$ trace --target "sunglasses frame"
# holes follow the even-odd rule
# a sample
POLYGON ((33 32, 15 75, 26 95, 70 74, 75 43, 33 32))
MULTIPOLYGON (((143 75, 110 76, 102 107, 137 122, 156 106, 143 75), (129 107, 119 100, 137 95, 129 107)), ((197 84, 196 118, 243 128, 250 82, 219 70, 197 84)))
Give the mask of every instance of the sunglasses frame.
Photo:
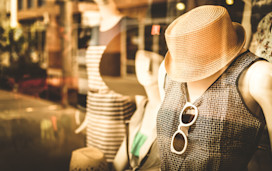
POLYGON ((198 110, 196 106, 189 102, 186 102, 186 103, 183 108, 182 111, 181 110, 179 117, 180 115, 179 120, 180 118, 180 123, 179 125, 181 126, 188 127, 195 123, 196 120, 198 116, 198 110), (187 123, 183 123, 182 120, 182 115, 183 115, 185 110, 189 108, 194 108, 195 112, 194 118, 191 122, 187 123))
POLYGON ((177 131, 173 134, 171 142, 171 148, 170 146, 171 152, 172 152, 179 155, 183 154, 186 150, 187 149, 188 141, 187 135, 179 128, 184 127, 188 127, 195 123, 196 120, 198 116, 198 110, 196 106, 189 102, 186 102, 186 103, 183 108, 181 112, 180 111, 179 121, 180 121, 177 131), (187 123, 183 123, 182 120, 182 115, 183 115, 185 110, 189 108, 193 108, 195 110, 195 114, 193 120, 191 122, 187 123), (184 146, 182 150, 180 151, 175 150, 174 145, 174 138, 175 138, 177 134, 181 134, 183 136, 184 142, 184 146))

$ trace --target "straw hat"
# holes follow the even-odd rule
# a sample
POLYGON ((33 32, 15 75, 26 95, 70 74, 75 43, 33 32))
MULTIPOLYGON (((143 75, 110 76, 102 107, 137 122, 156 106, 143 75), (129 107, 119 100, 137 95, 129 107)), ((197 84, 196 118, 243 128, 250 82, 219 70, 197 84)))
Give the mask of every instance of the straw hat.
POLYGON ((187 13, 186 13, 175 20, 169 25, 165 32, 166 42, 169 50, 166 55, 165 60, 165 66, 167 73, 171 79, 181 82, 190 82, 203 79, 212 75, 224 67, 237 56, 243 47, 245 40, 245 32, 243 28, 240 24, 231 21, 230 17, 226 9, 220 6, 206 5, 195 8, 187 13))
POLYGON ((107 171, 109 170, 109 168, 103 153, 99 149, 92 147, 85 147, 73 151, 72 153, 69 170, 72 171, 88 170, 107 171))

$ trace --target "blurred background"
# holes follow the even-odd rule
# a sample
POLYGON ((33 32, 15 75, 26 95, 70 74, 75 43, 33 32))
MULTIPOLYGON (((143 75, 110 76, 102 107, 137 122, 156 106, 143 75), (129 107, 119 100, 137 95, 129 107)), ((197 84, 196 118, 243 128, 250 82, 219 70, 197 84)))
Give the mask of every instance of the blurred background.
MULTIPOLYGON (((1 66, 0 70, 1 88, 62 103, 64 105, 70 104, 76 106, 77 102, 77 91, 85 92, 87 88, 86 83, 87 75, 84 71, 85 63, 85 53, 87 46, 95 40, 96 33, 98 32, 97 26, 99 25, 99 14, 97 6, 92 0, 1 0, 0 8, 0 62, 1 66)), ((129 0, 115 0, 118 8, 124 15, 135 18, 139 21, 136 26, 139 29, 137 33, 130 32, 129 47, 149 50, 164 55, 167 50, 165 45, 163 33, 166 26, 178 16, 195 7, 205 4, 218 4, 227 7, 231 12, 234 21, 241 22, 244 6, 244 2, 240 0, 226 0, 228 1, 218 0, 214 1, 210 0, 199 1, 193 0, 139 0, 135 1, 129 0)), ((134 64, 131 60, 135 57, 130 56, 126 62, 128 72, 133 72, 128 67, 134 64)))

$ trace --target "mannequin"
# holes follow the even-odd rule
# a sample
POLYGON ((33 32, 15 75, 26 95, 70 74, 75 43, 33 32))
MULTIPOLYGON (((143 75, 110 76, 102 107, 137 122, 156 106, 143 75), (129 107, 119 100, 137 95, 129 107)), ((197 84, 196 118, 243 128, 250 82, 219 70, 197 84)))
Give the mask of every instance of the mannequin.
MULTIPOLYGON (((99 28, 98 43, 89 45, 86 54, 86 59, 88 75, 87 113, 82 125, 74 132, 78 133, 87 128, 86 134, 87 138, 87 147, 95 147, 103 152, 108 163, 112 162, 125 134, 125 120, 131 117, 131 116, 135 110, 135 106, 130 97, 119 94, 109 89, 109 88, 102 79, 99 67, 102 57, 105 56, 112 59, 115 61, 120 58, 120 34, 123 30, 122 26, 124 17, 118 10, 113 0, 95 0, 98 6, 101 17, 101 21, 99 28)), ((103 69, 112 74, 118 74, 119 68, 110 68, 113 70, 107 70, 112 66, 108 66, 103 69)))
MULTIPOLYGON (((129 147, 129 155, 130 165, 133 169, 148 170, 154 169, 155 170, 159 170, 160 163, 158 153, 153 150, 157 148, 156 141, 156 117, 160 104, 160 96, 158 86, 157 78, 159 65, 163 58, 163 57, 153 52, 143 51, 145 50, 139 50, 136 54, 136 75, 139 82, 144 88, 146 92, 147 97, 135 98, 139 99, 136 112, 133 115, 129 123, 129 137, 128 141, 129 147), (144 144, 135 149, 136 144, 140 142, 144 144), (144 159, 149 151, 149 156, 146 158, 144 163, 141 163, 144 159), (138 141, 136 139, 135 139, 137 135, 138 141), (138 154, 136 154, 138 149, 138 154), (137 157, 135 156, 140 155, 137 157), (138 140, 141 139, 141 141, 138 140)), ((114 166, 117 171, 127 169, 128 164, 126 144, 126 138, 122 144, 114 160, 114 166)))
POLYGON ((161 66, 160 73, 160 91, 166 94, 159 112, 157 123, 158 141, 162 163, 162 170, 169 170, 178 168, 180 170, 242 170, 246 168, 250 158, 257 149, 256 143, 259 143, 260 137, 263 133, 263 126, 256 126, 256 131, 254 126, 247 127, 255 122, 264 125, 266 123, 271 143, 272 141, 272 117, 271 113, 272 109, 272 65, 266 61, 255 56, 246 49, 242 48, 245 42, 245 34, 240 31, 241 26, 231 23, 230 18, 225 16, 226 10, 221 7, 209 5, 198 7, 178 18, 170 24, 165 34, 167 43, 169 50, 161 66), (229 60, 230 53, 224 56, 218 64, 223 67, 205 74, 194 69, 199 69, 209 70, 217 67, 208 67, 212 62, 203 64, 201 58, 207 57, 205 60, 214 55, 218 57, 225 50, 229 49, 228 44, 219 41, 227 41, 230 37, 235 35, 231 30, 235 28, 237 37, 230 39, 231 41, 235 40, 240 43, 231 46, 236 47, 237 51, 229 60), (192 114, 197 119, 189 126, 185 126, 181 124, 180 118, 184 112, 181 108, 185 105, 188 101, 195 109, 196 112, 192 114), (226 46, 221 52, 219 47, 214 47, 216 38, 206 40, 205 44, 201 44, 203 35, 196 32, 203 33, 208 37, 215 35, 220 36, 223 32, 226 37, 218 41, 226 46), (213 25, 217 25, 220 22, 213 22, 216 15, 220 15, 225 22, 221 29, 217 30, 213 25), (185 38, 186 44, 177 45, 175 42, 183 38, 182 36, 189 36, 186 34, 196 34, 185 38), (185 133, 185 137, 179 139, 176 135, 180 134, 185 133), (224 30, 227 25, 233 25, 232 29, 228 28, 226 32, 224 30), (187 140, 187 146, 178 144, 187 140), (186 26, 186 21, 190 21, 190 27, 186 26), (206 53, 213 52, 208 55, 204 56, 202 52, 206 53), (213 46, 203 46, 209 44, 210 40, 213 46), (185 148, 185 152, 179 152, 185 148), (244 135, 247 130, 249 134, 244 135), (180 68, 187 68, 181 71, 180 68), (210 24, 205 24, 206 20, 210 24), (184 52, 189 54, 181 54, 184 52), (171 105, 172 110, 169 109, 171 105))

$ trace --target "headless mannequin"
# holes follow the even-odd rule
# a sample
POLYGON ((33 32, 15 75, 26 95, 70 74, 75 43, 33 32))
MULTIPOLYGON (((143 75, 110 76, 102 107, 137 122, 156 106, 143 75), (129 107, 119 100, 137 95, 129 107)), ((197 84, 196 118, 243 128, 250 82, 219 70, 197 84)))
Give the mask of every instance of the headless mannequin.
POLYGON ((144 88, 146 92, 148 101, 145 108, 144 117, 142 123, 141 132, 144 133, 144 132, 149 130, 150 126, 154 127, 152 126, 154 125, 149 125, 150 121, 144 118, 150 118, 150 115, 152 115, 151 118, 156 118, 157 112, 155 112, 159 109, 160 101, 160 97, 158 85, 158 81, 157 76, 159 63, 162 58, 162 56, 160 60, 160 55, 149 53, 142 51, 138 51, 137 55, 136 56, 136 75, 139 82, 144 88), (153 65, 153 71, 150 71, 150 65, 153 65), (153 57, 154 59, 152 59, 152 54, 153 55, 158 57, 153 57), (152 61, 153 60, 153 64, 151 64, 151 59, 152 61))
MULTIPOLYGON (((123 17, 117 8, 117 7, 113 0, 95 0, 96 3, 99 9, 99 14, 100 12, 101 19, 99 27, 99 30, 103 32, 103 31, 107 31, 114 27, 122 18, 123 17)), ((87 119, 85 119, 81 125, 75 131, 75 133, 79 133, 84 129, 85 129, 88 123, 87 119)), ((77 113, 75 117, 77 121, 79 120, 79 116, 77 113)))
MULTIPOLYGON (((238 88, 241 92, 242 98, 244 99, 245 103, 252 112, 261 113, 257 111, 258 104, 262 108, 266 121, 267 126, 270 139, 270 142, 272 142, 272 94, 272 64, 264 61, 257 61, 246 70, 241 76, 238 83, 238 88)), ((192 103, 199 98, 220 75, 227 69, 230 63, 216 73, 204 79, 192 82, 187 83, 188 86, 189 98, 192 103)), ((160 92, 164 93, 163 90, 164 85, 164 81, 160 80, 159 82, 160 92)), ((165 69, 160 69, 159 75, 163 75, 167 74, 166 73, 165 69)), ((242 49, 240 54, 246 51, 246 49, 242 49)), ((164 61, 161 65, 161 68, 164 68, 164 61)), ((160 76, 159 79, 164 79, 164 77, 160 76)), ((271 147, 272 150, 272 143, 270 143, 271 147)))
MULTIPOLYGON (((78 133, 86 128, 86 143, 87 147, 95 147, 101 150, 104 154, 107 162, 111 165, 125 134, 125 120, 130 117, 135 109, 135 106, 130 97, 116 93, 109 88, 103 80, 101 74, 100 65, 103 58, 106 57, 112 59, 119 56, 120 48, 119 36, 121 32, 121 22, 122 16, 118 10, 113 0, 96 0, 101 16, 101 22, 99 26, 100 31, 97 42, 88 46, 86 57, 88 76, 88 88, 89 88, 87 96, 87 110, 85 119, 79 128, 74 132, 78 133), (116 54, 109 52, 116 52, 116 54), (105 126, 108 122, 109 124, 105 126)), ((108 66, 102 69, 107 70, 108 66)))
MULTIPOLYGON (((159 65, 163 58, 163 57, 159 55, 152 52, 138 51, 136 55, 136 75, 139 82, 144 88, 146 92, 147 98, 140 96, 136 96, 136 104, 141 104, 140 100, 145 102, 145 105, 138 105, 136 110, 140 110, 144 113, 135 112, 130 121, 129 130, 129 157, 132 161, 131 147, 134 140, 135 136, 138 132, 147 136, 147 139, 141 148, 139 155, 138 165, 146 155, 150 149, 153 143, 156 138, 156 116, 161 104, 159 89, 158 84, 158 71, 159 65), (152 66, 152 72, 151 69, 151 64, 152 66), (138 108, 141 107, 141 109, 138 108)), ((123 170, 127 167, 128 163, 127 156, 126 144, 126 140, 124 140, 115 158, 114 162, 114 166, 117 171, 123 170)), ((153 162, 159 161, 159 157, 152 157, 153 162)), ((137 164, 132 164, 132 168, 137 167, 137 164)), ((156 165, 154 170, 159 169, 159 165, 156 165)), ((152 168, 143 168, 141 169, 148 170, 152 168)))

